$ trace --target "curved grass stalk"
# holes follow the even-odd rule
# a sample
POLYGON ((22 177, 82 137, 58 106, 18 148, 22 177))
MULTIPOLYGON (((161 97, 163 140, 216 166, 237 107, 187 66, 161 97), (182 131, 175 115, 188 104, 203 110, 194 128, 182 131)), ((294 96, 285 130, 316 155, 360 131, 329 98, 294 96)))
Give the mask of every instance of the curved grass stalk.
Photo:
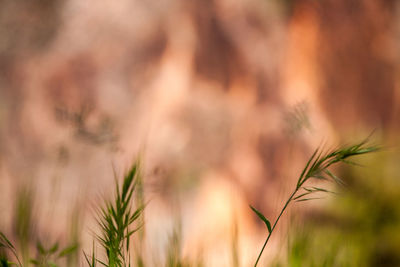
POLYGON ((325 189, 316 187, 308 188, 304 186, 307 181, 311 179, 327 180, 331 180, 339 185, 344 185, 343 181, 333 174, 328 168, 333 165, 340 162, 347 164, 355 164, 347 159, 348 158, 373 152, 378 150, 379 148, 375 146, 366 146, 368 139, 358 143, 359 144, 331 150, 333 151, 326 153, 317 148, 308 161, 305 167, 298 178, 296 186, 289 197, 272 226, 269 220, 260 212, 250 205, 250 207, 267 226, 268 230, 268 235, 259 253, 256 261, 253 267, 257 266, 268 242, 280 219, 290 203, 294 201, 299 202, 311 200, 316 198, 310 198, 309 195, 319 192, 326 193, 332 193, 325 189), (304 190, 304 192, 299 194, 300 190, 304 190))
POLYGON ((123 267, 130 266, 130 237, 140 228, 131 229, 131 225, 140 217, 144 208, 144 205, 134 209, 132 205, 132 197, 137 184, 140 180, 139 164, 137 161, 125 176, 122 186, 120 187, 116 180, 116 194, 113 201, 106 201, 105 205, 99 211, 98 223, 101 228, 101 235, 97 236, 100 243, 106 252, 107 262, 105 263, 97 259, 94 261, 95 254, 92 255, 92 261, 91 263, 86 255, 85 256, 89 266, 94 266, 96 261, 105 266, 112 267, 123 267))

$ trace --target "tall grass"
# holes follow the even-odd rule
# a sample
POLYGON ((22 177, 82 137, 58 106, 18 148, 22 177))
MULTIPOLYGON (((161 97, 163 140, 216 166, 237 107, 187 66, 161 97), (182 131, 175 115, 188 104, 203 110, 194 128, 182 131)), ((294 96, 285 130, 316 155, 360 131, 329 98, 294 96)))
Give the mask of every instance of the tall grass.
POLYGON ((4 248, 11 252, 14 257, 16 262, 10 261, 7 257, 3 255, 0 259, 0 267, 16 266, 21 267, 30 265, 29 263, 39 267, 58 267, 57 261, 65 257, 74 252, 77 248, 76 244, 69 246, 59 251, 59 242, 54 243, 51 247, 45 248, 39 240, 36 246, 37 250, 37 254, 36 258, 31 258, 28 263, 23 263, 20 258, 16 249, 13 245, 1 231, 0 234, 0 248, 4 248))
POLYGON ((276 260, 280 265, 293 267, 302 266, 341 266, 354 267, 363 266, 367 267, 400 266, 400 208, 399 204, 400 200, 400 152, 397 148, 382 153, 371 155, 362 160, 361 163, 369 168, 358 168, 354 166, 346 166, 340 170, 347 187, 340 191, 340 196, 329 202, 321 209, 317 209, 306 213, 300 214, 290 227, 289 234, 287 257, 276 260))
POLYGON ((140 225, 133 229, 131 229, 132 224, 137 221, 144 208, 144 203, 141 207, 134 208, 132 204, 132 198, 140 175, 138 162, 136 162, 125 176, 121 187, 116 179, 116 193, 113 200, 104 202, 106 203, 100 208, 97 221, 101 228, 101 234, 97 235, 97 238, 100 244, 106 253, 107 261, 105 262, 95 258, 93 254, 91 260, 85 255, 87 262, 90 266, 95 266, 97 262, 109 267, 122 267, 131 266, 130 263, 131 258, 130 249, 131 235, 140 229, 140 225))
MULTIPOLYGON (((136 266, 146 266, 141 243, 133 247, 131 236, 144 225, 143 212, 145 206, 139 162, 137 160, 123 178, 122 185, 115 179, 115 192, 112 200, 105 200, 103 204, 98 207, 97 220, 100 230, 93 243, 93 249, 90 255, 84 253, 87 266, 94 267, 98 265, 109 267, 130 267, 133 261, 136 266), (105 259, 99 258, 95 249, 97 241, 105 253, 105 259), (132 250, 136 252, 136 257, 132 254, 132 250)), ((300 174, 294 188, 274 222, 272 223, 259 211, 255 207, 249 206, 266 225, 268 232, 267 236, 254 265, 256 267, 278 223, 286 210, 292 202, 301 202, 316 199, 315 193, 329 193, 330 191, 321 187, 308 186, 309 180, 330 180, 342 186, 343 181, 331 172, 329 168, 339 163, 355 164, 348 159, 378 150, 376 146, 369 146, 366 140, 357 144, 327 151, 316 149, 300 174)), ((25 267, 31 264, 41 267, 53 267, 60 266, 60 260, 76 252, 79 244, 73 244, 59 250, 59 243, 44 246, 41 242, 37 241, 35 258, 29 258, 28 262, 21 260, 21 256, 25 259, 25 249, 22 245, 19 254, 17 249, 1 231, 0 233, 0 267, 11 266, 25 267), (4 249, 12 254, 13 261, 5 254, 1 254, 4 249)), ((181 250, 181 235, 179 226, 174 232, 168 249, 165 266, 170 267, 203 265, 200 261, 195 264, 182 259, 181 250)), ((233 266, 239 266, 239 256, 237 234, 237 225, 235 224, 232 246, 232 262, 233 266)), ((139 243, 143 241, 144 230, 139 235, 139 243)), ((24 242, 27 242, 28 235, 23 234, 24 242)))
POLYGON ((340 185, 343 185, 343 181, 329 170, 330 167, 338 163, 356 164, 348 159, 352 157, 358 156, 376 151, 378 148, 375 146, 368 146, 367 143, 368 139, 367 139, 355 145, 348 146, 341 148, 332 149, 331 151, 325 152, 321 149, 316 149, 306 164, 303 170, 298 178, 296 186, 283 206, 273 224, 259 211, 255 208, 251 206, 250 207, 255 213, 267 226, 268 234, 255 262, 254 267, 257 266, 268 242, 278 223, 288 206, 293 202, 299 202, 318 199, 312 196, 318 192, 326 193, 331 191, 318 187, 307 187, 305 186, 308 181, 312 179, 323 180, 331 180, 340 185))
POLYGON ((17 191, 16 198, 15 213, 13 223, 14 236, 18 242, 14 245, 6 236, 3 232, 0 232, 0 267, 13 266, 23 267, 31 265, 41 267, 55 267, 60 266, 59 263, 66 260, 70 257, 77 254, 78 246, 78 239, 61 249, 59 241, 51 244, 46 243, 42 243, 38 233, 35 232, 37 222, 33 215, 35 196, 33 188, 31 185, 24 185, 21 189, 17 191), (6 252, 10 252, 14 260, 10 260, 10 259, 6 252), (34 247, 34 253, 32 253, 32 247, 34 247))
POLYGON ((20 259, 14 246, 1 231, 0 234, 0 248, 6 249, 12 253, 16 260, 18 262, 16 263, 9 261, 8 257, 4 255, 2 255, 0 260, 1 264, 2 267, 4 267, 14 265, 21 267, 23 266, 20 259))

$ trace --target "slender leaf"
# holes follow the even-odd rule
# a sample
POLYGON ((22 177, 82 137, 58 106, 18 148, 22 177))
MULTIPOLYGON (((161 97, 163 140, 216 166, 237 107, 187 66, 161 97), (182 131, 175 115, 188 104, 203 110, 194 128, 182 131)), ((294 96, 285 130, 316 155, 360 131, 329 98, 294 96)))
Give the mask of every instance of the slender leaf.
POLYGON ((63 257, 70 254, 75 252, 78 248, 78 244, 74 244, 72 245, 67 247, 61 251, 58 255, 58 257, 63 257))
POLYGON ((265 216, 260 212, 256 209, 250 205, 250 207, 256 214, 266 225, 268 229, 268 230, 270 234, 272 230, 271 228, 271 224, 269 220, 265 218, 265 216))

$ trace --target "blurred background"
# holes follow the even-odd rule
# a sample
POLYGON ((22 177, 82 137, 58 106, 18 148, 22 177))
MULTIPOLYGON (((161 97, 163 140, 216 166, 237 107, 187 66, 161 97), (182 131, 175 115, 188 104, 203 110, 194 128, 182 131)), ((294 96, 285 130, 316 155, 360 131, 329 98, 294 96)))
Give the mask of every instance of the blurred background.
MULTIPOLYGON (((145 201, 149 201, 145 211, 144 226, 136 241, 135 255, 140 255, 147 266, 252 266, 266 235, 265 227, 247 206, 252 205, 274 221, 305 163, 315 148, 359 141, 374 132, 372 139, 389 149, 362 160, 364 166, 336 170, 349 184, 341 196, 329 196, 326 200, 292 207, 283 220, 263 257, 263 265, 292 266, 400 266, 400 260, 399 155, 397 148, 400 125, 400 2, 393 0, 372 1, 364 0, 204 0, 200 1, 166 0, 153 1, 1 0, 0 8, 0 230, 18 245, 25 258, 32 254, 37 240, 50 244, 58 240, 62 243, 78 242, 83 250, 90 251, 96 228, 95 207, 114 192, 114 172, 120 178, 136 158, 141 157, 145 201)), ((84 265, 80 251, 64 263, 70 266, 84 265)))

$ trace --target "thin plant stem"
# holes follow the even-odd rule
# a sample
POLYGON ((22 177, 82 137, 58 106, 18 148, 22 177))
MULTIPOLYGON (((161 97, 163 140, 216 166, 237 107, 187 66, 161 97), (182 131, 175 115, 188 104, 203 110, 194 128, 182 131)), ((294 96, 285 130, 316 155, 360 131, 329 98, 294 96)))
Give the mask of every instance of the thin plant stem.
POLYGON ((16 253, 14 250, 11 250, 13 254, 18 262, 20 267, 22 267, 23 266, 16 253))
POLYGON ((284 212, 293 198, 297 192, 299 188, 297 186, 296 188, 290 196, 288 200, 286 202, 280 213, 274 223, 267 237, 259 254, 255 263, 254 267, 256 267, 259 261, 266 246, 276 226, 284 212))
POLYGON ((355 164, 347 159, 350 157, 357 156, 377 151, 379 148, 375 146, 365 146, 368 140, 368 138, 360 143, 342 148, 335 149, 329 152, 325 153, 319 149, 316 149, 306 164, 297 181, 296 187, 289 197, 272 226, 268 219, 266 219, 264 215, 253 207, 250 206, 260 219, 264 221, 268 229, 268 235, 265 241, 254 265, 256 267, 273 232, 278 222, 290 203, 293 201, 298 201, 296 202, 311 200, 316 198, 304 197, 317 192, 331 192, 323 188, 313 187, 310 188, 302 186, 310 179, 331 180, 340 185, 344 184, 340 179, 328 170, 329 167, 340 162, 348 164, 355 164), (296 194, 302 189, 306 192, 296 196, 296 194))

